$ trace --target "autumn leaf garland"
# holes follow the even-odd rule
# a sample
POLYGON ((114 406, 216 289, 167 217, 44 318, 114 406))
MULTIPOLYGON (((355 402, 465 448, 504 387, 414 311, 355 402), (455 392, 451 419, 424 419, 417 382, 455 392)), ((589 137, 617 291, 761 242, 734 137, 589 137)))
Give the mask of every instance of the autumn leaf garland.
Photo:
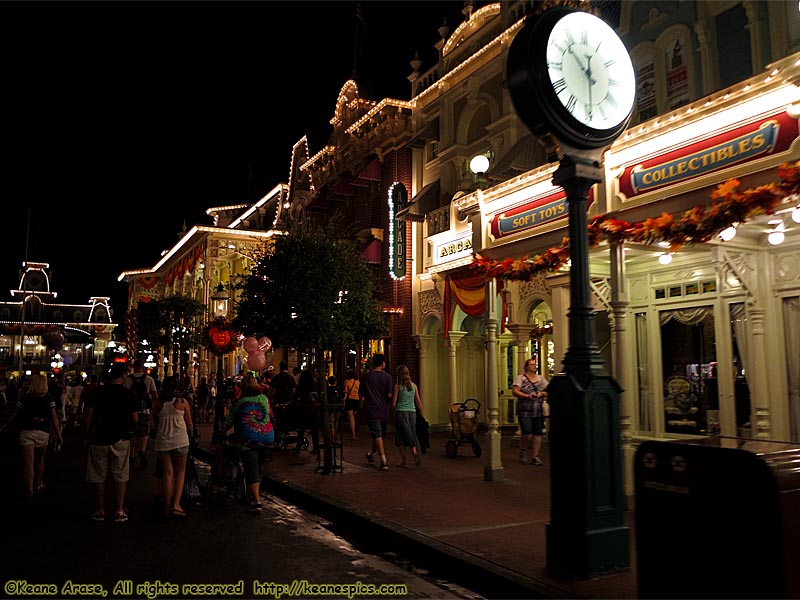
MULTIPOLYGON (((686 211, 678 218, 666 213, 633 224, 607 215, 598 215, 591 219, 587 227, 588 242, 590 247, 596 247, 604 238, 610 241, 635 243, 650 245, 659 242, 669 242, 671 252, 676 252, 686 244, 707 242, 721 231, 735 223, 744 222, 757 216, 773 213, 785 197, 800 193, 800 162, 784 163, 777 169, 780 182, 767 184, 748 190, 740 190, 741 180, 731 179, 717 186, 709 196, 714 202, 706 208, 696 206, 686 211)), ((500 261, 488 260, 477 254, 470 267, 475 273, 507 280, 526 281, 541 273, 554 271, 566 264, 569 259, 569 237, 564 237, 559 247, 550 248, 535 256, 515 259, 509 258, 500 261)))

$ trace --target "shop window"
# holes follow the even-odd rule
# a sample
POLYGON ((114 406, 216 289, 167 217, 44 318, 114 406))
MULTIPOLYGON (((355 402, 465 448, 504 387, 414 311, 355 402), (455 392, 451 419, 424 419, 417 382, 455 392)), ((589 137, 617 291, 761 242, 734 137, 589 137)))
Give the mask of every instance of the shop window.
POLYGON ((751 411, 750 392, 747 380, 748 367, 752 358, 752 353, 750 348, 752 337, 747 334, 747 317, 744 303, 736 303, 730 305, 730 316, 733 347, 733 368, 737 435, 744 437, 751 437, 750 415, 751 411))
POLYGON ((708 383, 717 365, 713 308, 709 306, 686 309, 667 310, 659 312, 660 324, 663 383, 664 432, 668 433, 689 434, 705 434, 718 433, 719 400, 717 387, 708 383), (712 418, 713 429, 709 432, 709 417, 712 418))
POLYGON ((750 34, 747 17, 744 7, 740 4, 731 8, 720 14, 715 19, 718 58, 719 89, 733 85, 746 79, 753 75, 751 52, 750 34))

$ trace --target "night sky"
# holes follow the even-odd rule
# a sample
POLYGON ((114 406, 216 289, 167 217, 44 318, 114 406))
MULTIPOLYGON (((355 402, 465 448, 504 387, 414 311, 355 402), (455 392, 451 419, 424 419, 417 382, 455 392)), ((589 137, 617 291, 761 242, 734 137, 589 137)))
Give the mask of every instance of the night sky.
MULTIPOLYGON (((325 146, 333 129, 329 123, 340 88, 352 75, 355 60, 356 2, 126 2, 2 3, 3 113, 0 189, 4 219, 0 291, 6 300, 17 286, 20 266, 25 259, 50 263, 53 289, 65 303, 87 303, 90 296, 111 296, 117 322, 123 322, 127 286, 116 281, 122 271, 154 266, 162 251, 174 245, 182 226, 210 222, 204 212, 208 207, 257 200, 278 183, 287 181, 292 145, 307 134, 312 155, 325 146)), ((461 0, 446 2, 362 2, 367 31, 365 59, 358 65, 363 87, 373 86, 372 98, 410 99, 409 62, 418 50, 425 71, 434 63, 438 27, 446 20, 452 31, 463 21, 461 0)))

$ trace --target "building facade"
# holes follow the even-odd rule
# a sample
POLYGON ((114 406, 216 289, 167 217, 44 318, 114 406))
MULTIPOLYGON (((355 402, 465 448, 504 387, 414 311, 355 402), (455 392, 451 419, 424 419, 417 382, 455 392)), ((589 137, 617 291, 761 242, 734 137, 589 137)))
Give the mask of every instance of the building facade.
POLYGON ((91 297, 87 304, 66 304, 57 301, 58 292, 50 289, 51 272, 49 263, 28 262, 22 264, 18 288, 11 291, 12 301, 0 301, 0 380, 24 377, 35 373, 60 376, 71 379, 77 379, 102 370, 108 347, 117 324, 113 322, 108 297, 91 297))

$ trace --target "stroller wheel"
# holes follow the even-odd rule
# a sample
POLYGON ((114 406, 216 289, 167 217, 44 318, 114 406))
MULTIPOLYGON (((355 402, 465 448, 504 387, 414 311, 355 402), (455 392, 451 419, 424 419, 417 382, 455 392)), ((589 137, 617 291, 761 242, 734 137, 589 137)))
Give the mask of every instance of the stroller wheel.
POLYGON ((457 443, 451 440, 446 443, 445 448, 446 458, 452 458, 456 457, 457 453, 457 443))
POLYGON ((303 450, 307 450, 309 446, 309 439, 304 436, 302 440, 302 442, 301 446, 303 450))
POLYGON ((472 441, 472 449, 475 456, 476 457, 480 457, 482 453, 482 450, 480 444, 476 441, 472 441))

